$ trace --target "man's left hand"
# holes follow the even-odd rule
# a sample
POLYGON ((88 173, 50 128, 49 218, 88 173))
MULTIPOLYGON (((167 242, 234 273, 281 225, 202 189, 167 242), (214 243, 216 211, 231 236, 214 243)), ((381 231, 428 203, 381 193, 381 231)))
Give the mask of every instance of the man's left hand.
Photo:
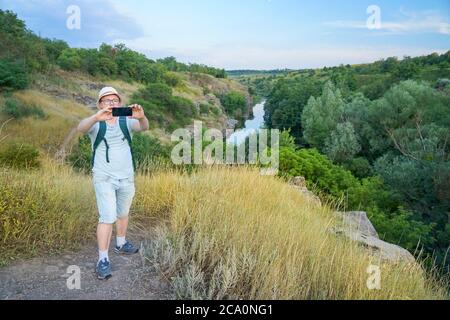
POLYGON ((144 110, 141 105, 135 104, 131 106, 133 112, 133 116, 132 114, 131 119, 133 119, 140 120, 145 118, 145 115, 144 110))

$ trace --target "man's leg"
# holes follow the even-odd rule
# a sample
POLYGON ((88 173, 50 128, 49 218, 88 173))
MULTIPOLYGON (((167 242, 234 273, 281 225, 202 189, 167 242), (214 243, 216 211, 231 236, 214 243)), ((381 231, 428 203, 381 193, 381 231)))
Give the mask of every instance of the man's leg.
POLYGON ((129 217, 127 216, 128 217, 118 218, 116 225, 117 235, 117 237, 126 237, 127 230, 129 221, 129 217))
POLYGON ((99 254, 99 262, 105 259, 109 261, 108 253, 112 236, 113 224, 117 221, 116 195, 114 182, 109 177, 101 175, 94 176, 94 184, 96 195, 97 205, 99 213, 99 222, 97 228, 97 238, 99 254))
MULTIPOLYGON (((99 260, 103 260, 103 258, 105 258, 104 254, 108 252, 111 238, 112 234, 113 225, 111 224, 99 223, 97 229, 97 238, 98 246, 100 254, 99 260), (102 255, 103 252, 103 257, 102 255)), ((106 256, 107 260, 109 260, 108 256, 107 258, 106 256)))
POLYGON ((117 209, 118 217, 116 225, 117 236, 116 241, 116 252, 118 253, 133 254, 138 252, 138 249, 129 242, 126 239, 127 230, 129 222, 129 213, 135 193, 134 178, 126 179, 120 181, 120 188, 116 191, 117 203, 117 209))

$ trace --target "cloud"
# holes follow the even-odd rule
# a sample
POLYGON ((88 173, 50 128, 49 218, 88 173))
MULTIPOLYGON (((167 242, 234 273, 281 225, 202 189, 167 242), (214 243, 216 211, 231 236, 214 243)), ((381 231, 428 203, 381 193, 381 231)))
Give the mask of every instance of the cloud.
POLYGON ((25 20, 28 28, 44 37, 63 39, 73 46, 91 47, 95 47, 104 42, 111 42, 117 38, 132 39, 142 37, 144 33, 140 25, 130 16, 119 11, 111 0, 6 0, 2 0, 0 7, 16 12, 20 19, 25 20), (70 15, 67 12, 67 8, 72 5, 79 6, 81 15, 81 29, 68 30, 66 22, 70 15))
MULTIPOLYGON (((383 21, 383 11, 381 11, 381 27, 380 31, 384 31, 384 34, 404 34, 433 33, 437 34, 450 35, 450 24, 447 18, 443 18, 439 12, 435 11, 411 12, 407 12, 401 9, 401 13, 404 17, 404 21, 383 21)), ((340 20, 336 21, 326 22, 323 24, 328 27, 350 29, 367 29, 366 21, 351 21, 340 20)))

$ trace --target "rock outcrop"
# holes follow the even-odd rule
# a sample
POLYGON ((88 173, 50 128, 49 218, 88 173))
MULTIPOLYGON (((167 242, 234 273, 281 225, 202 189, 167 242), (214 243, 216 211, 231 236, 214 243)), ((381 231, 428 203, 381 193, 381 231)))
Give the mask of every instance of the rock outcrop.
POLYGON ((367 216, 367 212, 336 212, 336 214, 341 220, 341 226, 336 227, 332 230, 335 234, 344 236, 360 244, 369 249, 374 256, 378 257, 382 260, 396 263, 401 262, 414 263, 415 259, 411 253, 402 247, 384 241, 380 239, 374 227, 367 216))
POLYGON ((309 191, 306 185, 306 179, 303 177, 298 176, 300 177, 295 177, 290 180, 289 183, 292 186, 309 200, 318 205, 322 205, 320 198, 313 193, 313 192, 309 191))
MULTIPOLYGON (((339 236, 343 236, 358 243, 368 249, 372 255, 379 258, 384 261, 395 263, 401 262, 414 263, 415 259, 411 253, 402 247, 384 241, 380 239, 378 233, 369 219, 366 212, 335 212, 339 224, 329 231, 339 236)), ((317 196, 307 189, 306 185, 306 181, 304 177, 294 177, 289 182, 294 188, 307 198, 316 204, 321 206, 321 201, 317 196)))

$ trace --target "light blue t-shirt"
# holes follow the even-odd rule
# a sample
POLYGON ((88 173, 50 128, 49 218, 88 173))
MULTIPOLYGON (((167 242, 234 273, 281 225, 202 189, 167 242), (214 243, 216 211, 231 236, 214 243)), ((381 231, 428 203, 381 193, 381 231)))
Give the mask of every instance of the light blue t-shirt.
MULTIPOLYGON (((131 153, 129 144, 120 128, 119 121, 118 118, 116 123, 113 127, 106 122, 107 128, 105 138, 109 146, 109 163, 107 162, 106 155, 106 146, 103 140, 96 150, 94 165, 92 171, 94 175, 106 175, 115 179, 126 179, 134 176, 134 171, 131 153)), ((99 129, 99 123, 97 122, 88 133, 91 140, 92 149, 95 142, 99 129)), ((131 137, 133 136, 132 123, 139 120, 127 118, 127 124, 131 137)))

